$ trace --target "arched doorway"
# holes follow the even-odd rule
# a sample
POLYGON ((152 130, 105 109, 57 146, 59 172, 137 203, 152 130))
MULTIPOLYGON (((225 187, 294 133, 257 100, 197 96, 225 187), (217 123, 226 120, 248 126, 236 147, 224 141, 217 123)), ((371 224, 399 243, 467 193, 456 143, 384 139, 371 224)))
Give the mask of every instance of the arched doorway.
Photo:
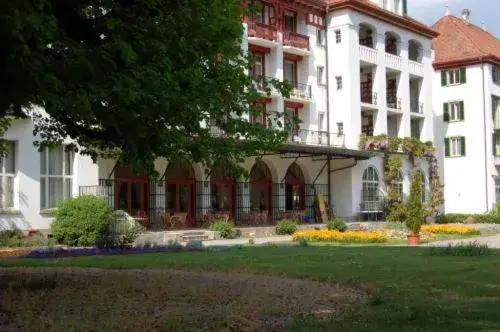
POLYGON ((268 218, 271 214, 272 202, 272 176, 270 171, 267 165, 263 161, 259 161, 251 168, 250 179, 250 195, 251 209, 258 212, 267 213, 268 218))
POLYGON ((236 180, 228 174, 227 169, 222 166, 217 166, 211 174, 210 187, 210 207, 213 212, 228 214, 231 219, 234 219, 235 212, 236 180))
POLYGON ((296 163, 292 163, 289 167, 286 173, 285 178, 285 207, 286 211, 300 211, 305 210, 305 182, 303 173, 300 167, 296 163))
POLYGON ((124 210, 132 216, 137 217, 146 218, 148 209, 149 177, 146 175, 133 173, 129 166, 119 165, 114 169, 115 187, 115 191, 114 195, 115 203, 115 209, 124 210))
POLYGON ((169 164, 165 173, 166 189, 166 211, 172 214, 179 213, 187 213, 186 219, 188 223, 192 223, 194 216, 195 201, 194 196, 195 174, 193 168, 188 162, 182 161, 177 161, 169 164))

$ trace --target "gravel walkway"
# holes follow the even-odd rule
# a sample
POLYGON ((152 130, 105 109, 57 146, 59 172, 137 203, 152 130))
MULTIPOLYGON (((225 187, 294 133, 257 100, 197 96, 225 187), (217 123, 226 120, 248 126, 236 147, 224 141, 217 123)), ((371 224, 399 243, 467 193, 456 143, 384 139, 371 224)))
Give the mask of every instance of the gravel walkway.
POLYGON ((500 248, 500 235, 497 235, 493 236, 484 236, 476 237, 465 239, 453 240, 439 241, 426 244, 424 246, 445 247, 451 244, 467 243, 471 243, 472 242, 477 241, 482 244, 486 244, 491 248, 500 248))

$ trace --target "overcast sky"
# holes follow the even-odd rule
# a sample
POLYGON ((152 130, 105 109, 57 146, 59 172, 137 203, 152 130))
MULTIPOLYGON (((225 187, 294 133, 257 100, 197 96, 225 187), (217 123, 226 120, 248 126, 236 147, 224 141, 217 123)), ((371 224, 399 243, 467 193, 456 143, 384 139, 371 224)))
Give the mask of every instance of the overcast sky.
POLYGON ((498 38, 500 38, 500 0, 408 0, 408 9, 409 15, 429 25, 432 25, 444 15, 446 9, 445 4, 448 4, 453 15, 460 17, 462 9, 467 8, 471 10, 471 20, 473 24, 480 26, 482 21, 486 24, 487 30, 498 38))

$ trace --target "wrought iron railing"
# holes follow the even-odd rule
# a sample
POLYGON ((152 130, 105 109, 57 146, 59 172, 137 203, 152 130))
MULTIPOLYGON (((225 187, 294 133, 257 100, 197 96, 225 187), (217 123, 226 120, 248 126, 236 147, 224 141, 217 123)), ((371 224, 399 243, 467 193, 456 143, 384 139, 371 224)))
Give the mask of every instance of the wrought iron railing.
POLYGON ((377 105, 377 93, 372 90, 372 85, 368 82, 364 82, 362 83, 361 84, 361 102, 374 105, 377 105))
POLYGON ((283 34, 283 45, 309 50, 309 36, 290 31, 284 31, 283 34))

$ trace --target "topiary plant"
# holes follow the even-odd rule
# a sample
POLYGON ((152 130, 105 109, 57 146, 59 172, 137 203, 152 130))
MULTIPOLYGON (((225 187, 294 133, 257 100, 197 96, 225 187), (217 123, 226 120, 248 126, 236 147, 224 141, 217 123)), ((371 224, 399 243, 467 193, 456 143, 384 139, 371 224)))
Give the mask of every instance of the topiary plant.
POLYGON ((52 235, 58 243, 73 246, 94 246, 98 241, 102 231, 108 228, 112 218, 112 211, 102 198, 89 195, 84 195, 78 197, 65 200, 60 202, 55 213, 55 219, 50 226, 52 235))
POLYGON ((341 219, 336 218, 338 219, 329 220, 327 223, 327 229, 330 230, 336 230, 342 232, 346 231, 347 230, 347 226, 345 222, 341 219))
POLYGON ((417 234, 420 232, 421 225, 425 222, 425 215, 424 206, 422 202, 423 187, 422 182, 422 175, 419 169, 413 172, 410 190, 410 194, 406 205, 406 209, 405 214, 407 227, 410 232, 417 234))
POLYGON ((291 235, 298 231, 298 223, 292 220, 281 220, 276 226, 275 230, 278 235, 291 235))

